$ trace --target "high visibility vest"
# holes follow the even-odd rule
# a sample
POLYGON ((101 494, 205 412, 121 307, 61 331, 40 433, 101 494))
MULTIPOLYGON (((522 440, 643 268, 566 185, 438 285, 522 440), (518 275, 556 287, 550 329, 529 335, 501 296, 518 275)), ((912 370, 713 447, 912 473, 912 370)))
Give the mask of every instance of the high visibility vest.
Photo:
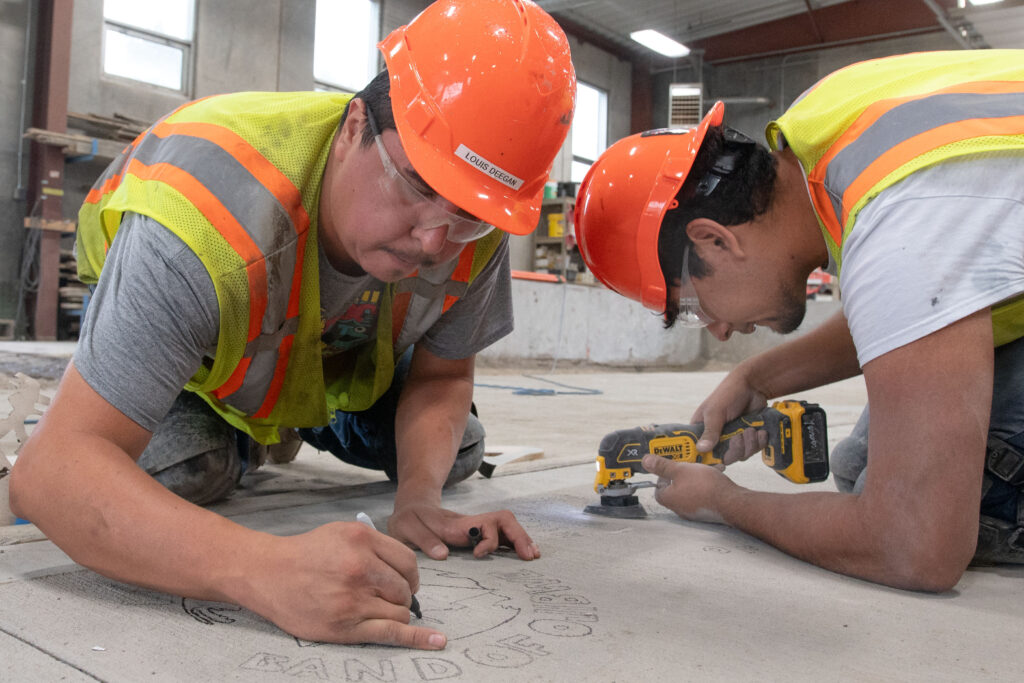
MULTIPOLYGON (((841 274, 843 242, 854 228, 858 213, 880 192, 914 172, 931 165, 965 155, 995 151, 1024 150, 1024 50, 969 50, 965 51, 915 53, 857 63, 829 75, 805 92, 779 119, 768 124, 766 135, 773 150, 780 150, 784 139, 804 167, 811 199, 828 249, 841 274)), ((996 346, 1024 336, 1024 299, 1016 299, 992 310, 996 346)))
POLYGON ((184 105, 162 119, 128 146, 96 182, 80 210, 77 243, 79 277, 85 283, 96 283, 125 211, 149 216, 172 231, 196 254, 209 273, 219 300, 219 331, 215 357, 201 367, 184 388, 196 392, 228 422, 263 443, 277 443, 280 428, 326 425, 335 410, 357 411, 370 407, 390 386, 397 354, 414 341, 409 335, 422 330, 448 310, 492 257, 504 233, 495 231, 463 249, 459 258, 425 272, 382 287, 375 341, 352 350, 344 371, 325 379, 322 365, 317 212, 324 166, 342 113, 351 95, 332 93, 240 93, 206 98, 184 105))

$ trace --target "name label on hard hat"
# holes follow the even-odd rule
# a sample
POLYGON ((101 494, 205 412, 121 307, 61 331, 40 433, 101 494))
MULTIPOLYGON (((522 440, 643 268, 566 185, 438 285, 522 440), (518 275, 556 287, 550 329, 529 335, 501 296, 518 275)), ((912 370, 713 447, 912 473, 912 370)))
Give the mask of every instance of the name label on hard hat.
POLYGON ((479 170, 491 176, 503 184, 515 190, 519 190, 523 184, 524 181, 477 154, 461 143, 455 153, 459 157, 479 170))

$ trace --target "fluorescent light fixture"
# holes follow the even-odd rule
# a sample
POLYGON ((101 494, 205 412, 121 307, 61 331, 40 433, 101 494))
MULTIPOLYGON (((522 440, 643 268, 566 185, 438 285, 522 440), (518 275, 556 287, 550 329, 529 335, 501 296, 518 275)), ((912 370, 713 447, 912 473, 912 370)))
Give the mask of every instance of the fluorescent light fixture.
POLYGON ((997 2, 1002 2, 1002 0, 968 0, 969 4, 976 6, 983 5, 993 4, 997 2))
POLYGON ((684 45, 652 29, 631 32, 630 36, 633 40, 656 52, 669 57, 682 57, 690 54, 690 49, 684 45))

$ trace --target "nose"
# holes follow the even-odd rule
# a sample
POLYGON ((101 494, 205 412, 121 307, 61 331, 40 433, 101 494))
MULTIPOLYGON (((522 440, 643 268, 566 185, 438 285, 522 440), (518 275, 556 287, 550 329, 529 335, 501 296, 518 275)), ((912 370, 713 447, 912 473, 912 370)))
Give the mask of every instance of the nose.
POLYGON ((414 229, 414 233, 419 241, 422 253, 426 255, 436 255, 443 249, 447 243, 448 225, 442 222, 435 222, 429 226, 417 225, 414 229))
POLYGON ((730 324, 722 322, 714 322, 710 324, 705 328, 717 339, 720 341, 727 341, 731 336, 733 329, 730 324))

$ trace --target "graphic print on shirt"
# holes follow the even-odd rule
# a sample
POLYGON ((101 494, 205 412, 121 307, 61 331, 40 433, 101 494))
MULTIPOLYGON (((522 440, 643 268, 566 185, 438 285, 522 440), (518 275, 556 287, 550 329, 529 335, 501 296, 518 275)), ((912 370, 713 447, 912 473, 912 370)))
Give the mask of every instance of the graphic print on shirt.
POLYGON ((324 326, 325 331, 322 336, 323 348, 323 356, 327 357, 346 352, 375 338, 381 293, 380 289, 364 290, 355 303, 339 316, 325 321, 324 326))

